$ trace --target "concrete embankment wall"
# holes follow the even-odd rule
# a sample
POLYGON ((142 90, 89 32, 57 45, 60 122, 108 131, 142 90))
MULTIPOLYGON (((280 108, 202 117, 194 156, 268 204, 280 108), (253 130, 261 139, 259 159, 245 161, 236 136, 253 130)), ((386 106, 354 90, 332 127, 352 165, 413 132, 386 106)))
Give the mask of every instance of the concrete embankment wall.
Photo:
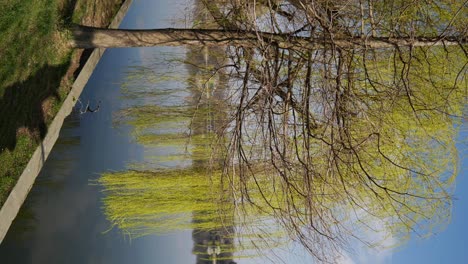
MULTIPOLYGON (((36 150, 6 201, 0 211, 0 244, 4 238, 11 224, 15 218, 33 185, 35 180, 52 149, 58 137, 65 118, 70 114, 76 102, 84 88, 96 66, 106 49, 95 49, 92 53, 76 79, 70 92, 64 102, 61 108, 48 128, 48 132, 44 139, 36 150)), ((132 0, 126 0, 123 4, 111 23, 109 28, 118 28, 123 18, 127 12, 132 0)))

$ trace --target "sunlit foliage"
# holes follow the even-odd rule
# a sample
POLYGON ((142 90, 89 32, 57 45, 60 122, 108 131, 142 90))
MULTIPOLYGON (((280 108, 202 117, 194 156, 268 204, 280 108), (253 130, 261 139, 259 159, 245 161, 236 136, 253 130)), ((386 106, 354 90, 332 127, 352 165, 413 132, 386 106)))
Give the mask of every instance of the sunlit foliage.
MULTIPOLYGON (((315 35, 331 39, 331 45, 312 50, 303 47, 283 48, 259 37, 258 47, 228 47, 225 58, 219 59, 219 51, 191 48, 187 53, 186 97, 172 102, 177 106, 162 106, 162 102, 125 109, 120 120, 134 127, 136 140, 147 147, 177 146, 192 163, 173 169, 150 171, 144 170, 105 174, 101 180, 107 194, 105 209, 110 221, 132 236, 189 228, 210 230, 234 227, 233 236, 253 239, 255 246, 258 237, 267 242, 269 234, 276 239, 285 236, 301 243, 318 261, 334 262, 351 241, 359 240, 378 249, 405 242, 411 235, 426 236, 443 228, 450 217, 452 192, 458 169, 458 157, 455 140, 464 114, 468 85, 466 76, 468 61, 465 46, 389 47, 376 49, 342 47, 333 41, 333 37, 344 35, 414 37, 418 34, 434 34, 444 39, 449 32, 463 34, 464 27, 459 12, 464 7, 449 7, 442 0, 427 5, 419 1, 410 7, 401 1, 394 1, 392 5, 362 1, 336 5, 329 1, 316 1, 314 5, 303 5, 302 1, 291 0, 277 6, 274 1, 263 2, 214 3, 202 2, 219 27, 233 29, 266 30, 276 32, 296 30, 294 34, 315 35), (385 234, 379 241, 365 236, 370 232, 381 232, 385 234), (269 223, 275 223, 274 232, 258 232, 262 227, 269 231, 269 223), (237 226, 255 226, 247 234, 237 226), (171 124, 181 129, 170 130, 171 124), (435 13, 429 13, 436 7, 440 9, 435 13), (284 18, 292 22, 287 27, 284 18), (457 10, 450 19, 452 8, 457 10)), ((146 94, 148 102, 156 94, 154 90, 146 94)))

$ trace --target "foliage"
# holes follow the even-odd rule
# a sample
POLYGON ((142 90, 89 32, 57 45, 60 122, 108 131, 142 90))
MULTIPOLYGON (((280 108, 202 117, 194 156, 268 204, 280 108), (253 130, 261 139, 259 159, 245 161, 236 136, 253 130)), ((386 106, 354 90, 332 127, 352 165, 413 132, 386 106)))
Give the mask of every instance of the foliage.
POLYGON ((221 184, 221 171, 215 171, 208 175, 206 171, 187 169, 171 170, 143 171, 130 171, 104 174, 98 179, 98 183, 103 186, 106 194, 104 201, 104 211, 108 219, 124 233, 132 238, 153 234, 165 234, 182 230, 198 230, 202 231, 230 229, 232 231, 224 233, 224 237, 231 240, 235 239, 243 244, 231 245, 224 245, 221 251, 253 254, 248 251, 255 247, 266 249, 285 243, 285 234, 271 226, 272 222, 265 214, 259 215, 254 208, 250 208, 251 213, 236 210, 233 206, 233 197, 229 194, 230 190, 223 190, 221 184), (257 237, 260 235, 268 237, 268 243, 257 237))
MULTIPOLYGON (((128 123, 142 133, 135 133, 138 141, 146 145, 166 134, 157 132, 162 120, 177 120, 175 116, 186 118, 185 111, 191 109, 189 136, 206 135, 212 144, 189 142, 186 146, 201 147, 199 153, 209 153, 200 157, 194 150, 192 164, 193 170, 208 169, 206 179, 219 184, 219 196, 230 197, 228 205, 211 200, 211 204, 201 204, 210 210, 221 212, 220 216, 208 214, 209 218, 222 217, 224 210, 238 212, 243 216, 268 216, 281 226, 281 233, 299 242, 319 261, 333 262, 351 240, 356 239, 375 247, 389 246, 383 241, 370 241, 363 234, 374 231, 376 225, 400 243, 415 233, 420 236, 429 235, 443 227, 450 215, 452 189, 457 173, 458 159, 455 142, 466 102, 468 57, 463 40, 466 36, 464 5, 449 5, 449 1, 424 2, 417 1, 409 5, 404 1, 385 3, 358 1, 341 2, 288 0, 279 4, 275 1, 239 1, 230 4, 202 1, 217 26, 225 29, 259 31, 327 39, 327 43, 315 49, 299 46, 283 48, 272 40, 259 35, 255 46, 239 45, 226 48, 227 58, 220 59, 206 51, 204 59, 190 50, 187 54, 189 64, 187 81, 190 97, 179 105, 184 111, 171 111, 169 115, 156 106, 137 107, 125 110, 128 123), (396 44, 390 47, 369 49, 365 46, 341 46, 336 39, 344 36, 359 40, 384 37, 422 39, 430 37, 460 41, 458 46, 435 45, 424 47, 396 44), (140 109, 158 109, 149 113, 140 109)), ((102 183, 109 192, 110 204, 120 207, 110 186, 118 186, 119 192, 124 192, 130 185, 119 185, 118 173, 111 181, 102 183)), ((145 181, 138 174, 153 175, 156 183, 161 172, 145 172, 122 173, 134 181, 145 181)), ((178 197, 187 211, 200 209, 178 197)), ((116 223, 113 209, 113 222, 127 230, 124 224, 116 223)), ((136 222, 135 226, 146 227, 147 223, 136 222)), ((221 228, 213 223, 204 228, 221 228)), ((197 20, 197 26, 203 25, 203 20, 197 20)), ((178 135, 175 144, 182 144, 178 135)), ((154 196, 162 190, 154 190, 154 196)))

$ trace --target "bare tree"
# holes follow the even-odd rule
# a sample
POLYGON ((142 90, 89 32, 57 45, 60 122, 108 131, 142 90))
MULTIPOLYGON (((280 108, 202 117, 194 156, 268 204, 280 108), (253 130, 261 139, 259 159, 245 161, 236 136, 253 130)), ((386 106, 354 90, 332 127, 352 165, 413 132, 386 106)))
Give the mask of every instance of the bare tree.
POLYGON ((468 54, 466 50, 467 27, 466 2, 451 6, 445 1, 413 1, 410 5, 405 1, 380 2, 374 1, 316 1, 294 0, 282 1, 203 1, 207 11, 213 17, 214 27, 209 29, 163 29, 142 31, 112 30, 79 27, 75 29, 72 44, 77 47, 120 47, 162 45, 226 45, 227 63, 211 70, 213 75, 222 74, 230 76, 225 97, 230 112, 219 134, 229 140, 225 148, 216 153, 224 153, 221 186, 229 187, 235 207, 272 216, 293 239, 303 244, 316 259, 325 262, 334 262, 351 238, 367 243, 379 244, 361 235, 366 230, 374 231, 372 223, 377 222, 393 236, 402 239, 410 234, 431 234, 433 223, 444 223, 450 211, 450 191, 457 172, 457 155, 454 143, 456 132, 454 125, 463 114, 463 108, 466 103, 468 54))

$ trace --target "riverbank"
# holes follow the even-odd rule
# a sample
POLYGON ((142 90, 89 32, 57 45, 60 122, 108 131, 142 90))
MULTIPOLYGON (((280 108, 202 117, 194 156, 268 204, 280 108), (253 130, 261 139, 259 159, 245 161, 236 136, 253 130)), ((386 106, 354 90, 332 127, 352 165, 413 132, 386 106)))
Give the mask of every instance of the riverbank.
MULTIPOLYGON (((1 86, 2 92, 0 108, 0 136, 2 144, 0 150, 0 175, 1 203, 2 207, 0 211, 0 242, 1 242, 33 184, 57 138, 64 120, 68 116, 104 51, 103 49, 95 50, 91 53, 86 51, 70 49, 60 65, 51 65, 46 63, 25 80, 6 86, 1 86), (9 138, 12 142, 7 141, 8 131, 14 131, 14 135, 9 138)), ((100 1, 99 5, 88 5, 87 0, 75 2, 73 6, 75 12, 81 10, 86 6, 86 10, 80 16, 80 21, 73 21, 90 26, 118 27, 132 1, 110 0, 100 1)), ((66 43, 64 38, 61 43, 66 43)))
POLYGON ((68 94, 87 56, 82 50, 73 50, 67 47, 65 34, 63 29, 72 23, 79 23, 85 25, 103 27, 108 26, 124 0, 105 0, 101 1, 81 0, 15 0, 4 3, 0 11, 0 55, 2 62, 0 69, 0 206, 3 205, 32 156, 34 152, 46 135, 49 127, 68 94))

